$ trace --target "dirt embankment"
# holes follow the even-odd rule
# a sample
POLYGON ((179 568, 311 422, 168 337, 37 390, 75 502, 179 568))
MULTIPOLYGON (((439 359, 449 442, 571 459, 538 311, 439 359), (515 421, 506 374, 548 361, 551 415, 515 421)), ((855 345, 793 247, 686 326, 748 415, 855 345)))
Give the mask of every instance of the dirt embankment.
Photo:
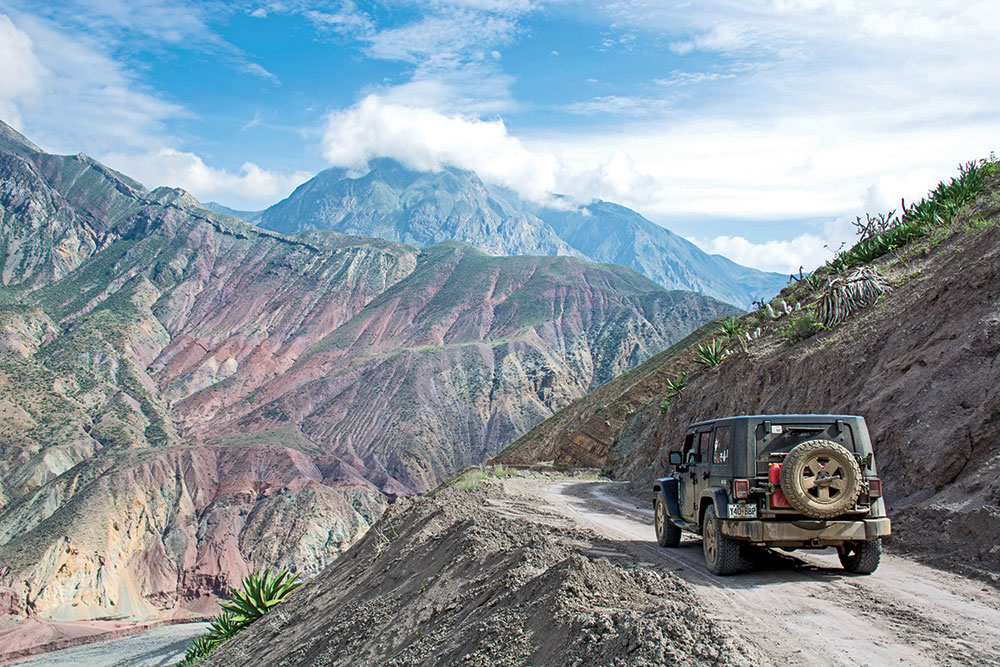
POLYGON ((444 490, 432 496, 403 500, 391 506, 377 526, 360 542, 268 616, 213 653, 206 665, 556 665, 769 664, 757 651, 711 621, 692 589, 664 566, 606 557, 609 552, 619 555, 614 542, 576 528, 565 517, 538 509, 537 501, 504 493, 497 481, 489 480, 475 491, 444 490))
MULTIPOLYGON (((948 233, 938 230, 880 258, 871 265, 885 275, 894 290, 837 327, 789 345, 789 323, 799 313, 773 320, 762 313, 744 317, 748 330, 758 333, 746 350, 728 340, 732 354, 714 369, 696 363, 697 339, 685 349, 658 356, 576 402, 523 436, 497 458, 498 462, 521 463, 554 459, 570 465, 602 466, 618 479, 631 479, 644 488, 650 478, 667 473, 666 453, 680 444, 689 423, 734 414, 775 413, 849 413, 867 417, 895 531, 888 546, 945 568, 996 581, 1000 566, 1000 384, 1000 177, 994 173, 977 200, 957 213, 948 233), (666 397, 666 380, 681 377, 689 384, 663 414, 659 407, 666 397)), ((824 287, 802 283, 786 289, 782 296, 789 304, 813 302, 824 287)))
POLYGON ((617 477, 643 480, 667 473, 666 454, 680 444, 689 423, 722 415, 768 413, 846 413, 866 416, 895 531, 890 546, 952 570, 997 581, 1000 570, 1000 390, 1000 225, 1000 200, 987 196, 977 216, 995 222, 983 231, 957 233, 935 245, 925 241, 876 263, 895 289, 845 324, 790 346, 777 335, 754 342, 749 353, 736 353, 720 365, 691 376, 689 385, 663 415, 655 401, 640 409, 619 434, 607 464, 617 477))

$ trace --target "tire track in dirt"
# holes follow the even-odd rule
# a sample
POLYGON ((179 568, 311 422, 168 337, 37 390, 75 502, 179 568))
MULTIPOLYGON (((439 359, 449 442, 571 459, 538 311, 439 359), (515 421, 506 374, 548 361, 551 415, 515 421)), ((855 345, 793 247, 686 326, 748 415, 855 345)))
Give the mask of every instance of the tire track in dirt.
POLYGON ((532 495, 546 506, 531 505, 533 512, 555 512, 618 543, 635 557, 656 564, 666 564, 696 589, 700 597, 715 611, 712 619, 740 632, 778 663, 790 665, 956 665, 979 664, 1000 665, 1000 594, 978 582, 937 570, 891 555, 884 556, 880 569, 869 577, 844 573, 835 554, 828 552, 764 553, 751 571, 731 577, 719 577, 705 571, 700 538, 685 533, 679 549, 662 549, 656 544, 652 526, 652 510, 641 506, 622 483, 562 481, 540 478, 514 478, 505 482, 513 492, 532 495))

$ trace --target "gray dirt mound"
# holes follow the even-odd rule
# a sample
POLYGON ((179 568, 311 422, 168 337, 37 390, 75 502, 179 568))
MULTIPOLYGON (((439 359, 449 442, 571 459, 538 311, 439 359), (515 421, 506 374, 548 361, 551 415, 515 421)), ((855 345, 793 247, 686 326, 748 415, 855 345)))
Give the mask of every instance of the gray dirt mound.
POLYGON ((389 509, 381 521, 358 544, 266 617, 217 650, 205 664, 212 665, 549 665, 720 665, 767 664, 756 651, 709 620, 690 588, 666 570, 622 556, 611 561, 599 553, 619 553, 617 545, 588 532, 561 526, 557 519, 536 514, 523 500, 503 493, 496 484, 473 491, 445 490, 433 496, 401 501, 389 509))

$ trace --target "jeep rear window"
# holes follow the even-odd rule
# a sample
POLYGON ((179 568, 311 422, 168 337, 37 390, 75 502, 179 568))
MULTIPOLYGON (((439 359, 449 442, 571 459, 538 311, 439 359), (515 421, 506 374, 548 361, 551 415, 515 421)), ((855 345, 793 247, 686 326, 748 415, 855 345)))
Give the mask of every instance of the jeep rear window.
POLYGON ((802 424, 798 423, 786 424, 778 422, 772 422, 770 432, 765 432, 765 425, 762 421, 756 428, 757 452, 758 464, 763 463, 766 467, 766 461, 770 454, 787 453, 797 445, 808 440, 819 439, 829 440, 840 443, 851 451, 855 451, 855 445, 852 430, 849 424, 843 424, 841 429, 835 424, 802 424))
POLYGON ((715 464, 724 464, 728 462, 729 458, 729 452, 732 440, 732 427, 728 425, 716 427, 715 432, 713 462, 715 464))

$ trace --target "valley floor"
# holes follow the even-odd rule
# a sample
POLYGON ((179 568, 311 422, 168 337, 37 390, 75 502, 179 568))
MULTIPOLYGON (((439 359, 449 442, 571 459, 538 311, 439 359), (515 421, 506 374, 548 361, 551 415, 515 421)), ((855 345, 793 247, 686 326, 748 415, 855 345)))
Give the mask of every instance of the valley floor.
POLYGON ((120 639, 95 643, 33 657, 17 663, 18 667, 157 667, 174 665, 183 658, 187 646, 193 638, 206 632, 208 623, 198 622, 161 626, 142 634, 120 639))
POLYGON ((946 573, 898 556, 884 555, 879 569, 870 577, 845 574, 833 549, 789 554, 769 551, 753 570, 730 577, 716 577, 705 570, 700 538, 686 533, 679 549, 663 549, 656 544, 652 527, 653 512, 646 503, 629 494, 624 483, 557 481, 527 478, 516 478, 503 481, 509 492, 537 498, 540 512, 555 514, 576 527, 589 529, 621 545, 620 553, 607 556, 627 560, 638 558, 667 567, 696 589, 699 600, 709 606, 715 622, 748 639, 778 664, 796 666, 1000 664, 1000 592, 980 582, 946 573))

